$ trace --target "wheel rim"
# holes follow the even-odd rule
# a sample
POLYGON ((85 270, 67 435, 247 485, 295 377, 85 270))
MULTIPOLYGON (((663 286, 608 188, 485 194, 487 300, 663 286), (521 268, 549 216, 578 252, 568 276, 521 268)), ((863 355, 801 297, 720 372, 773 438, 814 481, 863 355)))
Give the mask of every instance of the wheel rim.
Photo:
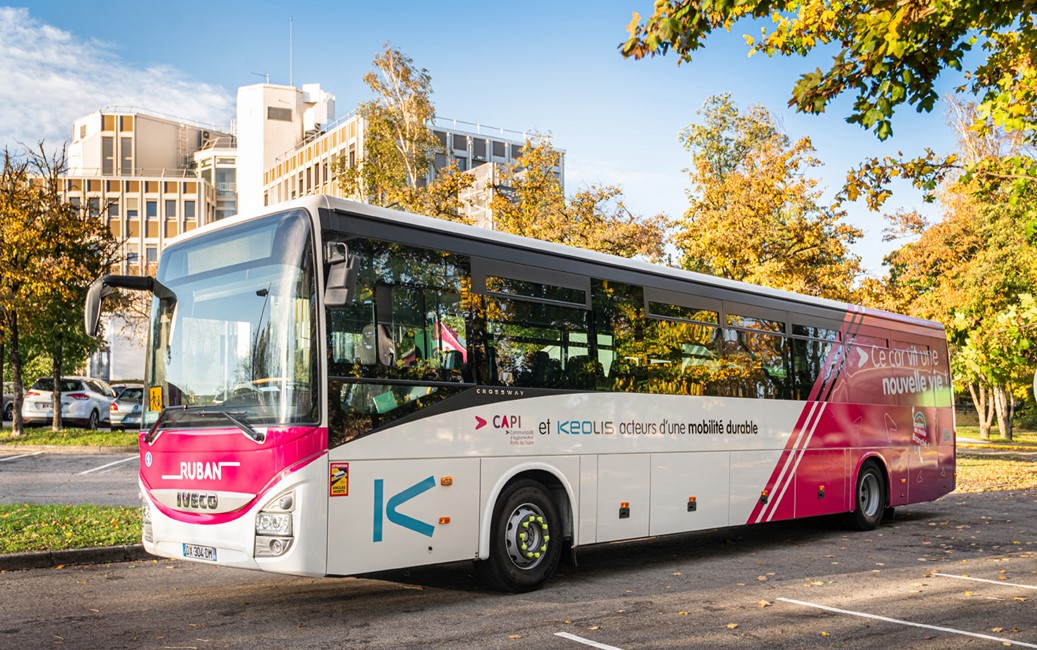
POLYGON ((511 561, 518 569, 529 570, 535 568, 546 559, 550 536, 549 523, 542 510, 534 504, 525 503, 516 507, 508 517, 505 538, 506 550, 511 561))
POLYGON ((871 518, 877 516, 881 498, 879 481, 877 476, 873 472, 868 472, 862 477, 859 496, 859 506, 861 511, 866 517, 871 518))
POLYGON ((96 412, 92 412, 89 419, 88 424, 89 429, 96 429, 98 424, 98 417, 96 412))

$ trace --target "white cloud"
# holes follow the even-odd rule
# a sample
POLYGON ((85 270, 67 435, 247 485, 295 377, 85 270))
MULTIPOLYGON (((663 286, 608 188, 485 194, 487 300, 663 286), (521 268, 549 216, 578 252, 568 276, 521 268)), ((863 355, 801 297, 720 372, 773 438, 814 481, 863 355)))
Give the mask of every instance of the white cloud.
POLYGON ((110 106, 128 107, 226 127, 233 117, 234 98, 225 88, 192 80, 185 73, 170 66, 137 67, 114 54, 111 45, 95 39, 86 39, 34 19, 27 9, 0 7, 0 146, 33 145, 41 139, 55 145, 70 139, 72 124, 75 119, 110 106))

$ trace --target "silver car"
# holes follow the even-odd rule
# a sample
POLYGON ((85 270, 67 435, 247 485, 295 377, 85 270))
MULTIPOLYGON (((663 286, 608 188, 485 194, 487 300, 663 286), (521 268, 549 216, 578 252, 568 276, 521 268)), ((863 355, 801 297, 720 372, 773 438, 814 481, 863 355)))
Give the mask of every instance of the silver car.
POLYGON ((110 403, 110 421, 111 429, 140 429, 143 397, 144 391, 143 386, 127 386, 117 390, 117 398, 110 403))
MULTIPOLYGON (((109 421, 110 405, 115 396, 115 392, 106 382, 96 379, 80 377, 69 377, 60 379, 59 387, 61 403, 62 421, 79 425, 91 429, 96 429, 98 425, 109 421)), ((23 421, 27 424, 49 424, 53 418, 53 379, 48 377, 38 379, 26 393, 22 408, 23 421)))

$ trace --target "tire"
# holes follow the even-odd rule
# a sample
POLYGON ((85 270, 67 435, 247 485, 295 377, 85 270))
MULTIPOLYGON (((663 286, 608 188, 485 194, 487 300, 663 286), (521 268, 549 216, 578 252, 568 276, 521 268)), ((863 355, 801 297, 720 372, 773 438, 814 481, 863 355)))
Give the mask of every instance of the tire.
POLYGON ((6 421, 13 421, 13 402, 7 405, 3 412, 3 419, 6 421))
POLYGON ((506 488, 497 500, 490 532, 490 553, 487 559, 475 563, 478 573, 491 588, 510 593, 520 593, 540 589, 554 573, 563 550, 562 523, 556 507, 547 489, 540 483, 530 480, 521 480, 506 488))
POLYGON ((86 428, 89 430, 97 430, 99 423, 99 416, 97 410, 93 410, 90 414, 87 424, 86 428))
POLYGON ((885 476, 876 462, 868 460, 862 467, 857 478, 855 490, 854 510, 844 515, 843 520, 846 527, 853 530, 866 531, 874 530, 881 522, 887 507, 887 494, 885 476))

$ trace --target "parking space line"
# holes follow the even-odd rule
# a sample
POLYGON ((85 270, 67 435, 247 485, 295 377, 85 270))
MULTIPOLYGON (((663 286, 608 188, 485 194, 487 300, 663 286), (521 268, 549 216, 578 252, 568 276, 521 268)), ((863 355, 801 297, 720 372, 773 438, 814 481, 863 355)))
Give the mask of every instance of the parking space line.
POLYGON ((1037 644, 1033 644, 1022 642, 1012 639, 984 634, 970 632, 947 627, 924 624, 881 616, 867 613, 841 609, 828 606, 785 598, 777 598, 776 600, 784 602, 841 614, 919 628, 994 641, 1004 644, 1037 649, 1037 644))
POLYGON ((933 573, 932 575, 942 577, 978 582, 993 584, 1003 586, 1013 587, 1033 590, 1037 590, 1037 586, 1012 583, 1004 581, 984 579, 957 575, 937 573, 933 573))
POLYGON ((623 650, 617 647, 597 642, 587 639, 569 633, 559 632, 554 635, 601 650, 623 650))
POLYGON ((137 456, 135 455, 130 457, 115 461, 102 466, 91 469, 78 473, 78 475, 84 475, 106 469, 111 467, 137 458, 137 456))
POLYGON ((45 452, 40 451, 29 453, 3 458, 0 458, 0 462, 5 462, 17 459, 35 456, 45 452))

